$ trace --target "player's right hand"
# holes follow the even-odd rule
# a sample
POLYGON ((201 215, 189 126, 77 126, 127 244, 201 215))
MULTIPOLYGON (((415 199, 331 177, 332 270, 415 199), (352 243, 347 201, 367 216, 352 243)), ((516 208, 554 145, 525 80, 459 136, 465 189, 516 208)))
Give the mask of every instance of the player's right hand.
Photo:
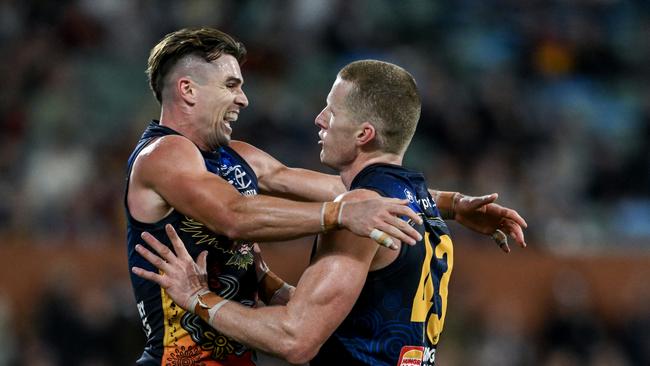
POLYGON ((406 205, 410 202, 405 199, 386 198, 382 197, 359 201, 347 201, 342 211, 341 218, 341 223, 343 227, 360 236, 371 237, 371 232, 376 229, 388 235, 392 240, 394 245, 385 245, 393 249, 399 248, 399 243, 402 242, 412 245, 416 244, 422 237, 419 232, 412 227, 409 223, 400 217, 404 217, 422 225, 422 218, 406 205))
POLYGON ((136 245, 135 250, 162 272, 157 273, 137 267, 132 267, 132 272, 140 277, 154 282, 164 289, 173 301, 185 310, 193 312, 192 301, 195 296, 202 292, 209 292, 207 281, 207 251, 203 251, 198 257, 196 263, 187 251, 184 244, 170 224, 165 226, 166 232, 172 243, 174 251, 163 244, 150 234, 146 232, 141 235, 147 244, 156 251, 158 256, 140 244, 136 245))

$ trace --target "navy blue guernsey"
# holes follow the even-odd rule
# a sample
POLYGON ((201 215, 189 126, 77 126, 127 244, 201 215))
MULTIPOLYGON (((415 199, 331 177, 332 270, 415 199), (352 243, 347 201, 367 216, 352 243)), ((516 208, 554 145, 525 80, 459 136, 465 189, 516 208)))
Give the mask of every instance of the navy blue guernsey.
MULTIPOLYGON (((144 352, 136 365, 254 365, 251 350, 216 331, 197 316, 182 309, 171 300, 165 292, 155 283, 131 274, 131 280, 144 331, 147 338, 144 352)), ((208 282, 211 290, 226 298, 251 306, 255 303, 257 292, 256 274, 253 264, 252 243, 235 241, 211 231, 203 224, 175 210, 157 223, 142 223, 132 217, 126 205, 128 257, 129 268, 137 266, 154 272, 158 270, 135 251, 135 245, 143 242, 140 236, 143 231, 148 231, 164 244, 171 246, 163 227, 167 224, 173 225, 192 257, 196 258, 202 250, 208 250, 208 282)), ((207 170, 227 181, 243 195, 254 195, 258 193, 257 177, 249 165, 235 151, 227 146, 211 152, 201 151, 207 170)), ((144 132, 128 162, 126 189, 128 194, 128 183, 134 161, 143 148, 156 138, 168 135, 179 135, 176 131, 152 121, 144 132)))
POLYGON ((363 169, 353 180, 350 189, 368 189, 378 192, 381 196, 409 199, 409 207, 423 217, 423 225, 415 226, 423 236, 423 240, 414 246, 402 245, 398 257, 386 267, 370 272, 358 299, 348 316, 323 346, 311 364, 312 366, 329 365, 384 365, 388 366, 417 365, 434 365, 436 347, 444 324, 447 301, 448 285, 453 266, 453 248, 448 229, 427 189, 427 184, 422 174, 396 165, 374 164, 363 169))

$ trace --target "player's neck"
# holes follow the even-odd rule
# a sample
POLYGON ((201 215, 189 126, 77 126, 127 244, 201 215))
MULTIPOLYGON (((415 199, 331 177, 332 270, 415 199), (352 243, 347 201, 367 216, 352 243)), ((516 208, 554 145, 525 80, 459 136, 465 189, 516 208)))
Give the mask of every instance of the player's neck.
POLYGON ((402 165, 403 155, 392 154, 388 153, 362 153, 349 165, 340 170, 340 176, 345 186, 349 190, 352 182, 356 175, 369 165, 381 163, 387 164, 402 165))
POLYGON ((193 116, 184 112, 183 110, 176 108, 162 106, 160 118, 160 125, 169 127, 190 140, 201 149, 207 151, 209 150, 207 145, 202 138, 201 133, 197 129, 198 124, 193 120, 193 116))

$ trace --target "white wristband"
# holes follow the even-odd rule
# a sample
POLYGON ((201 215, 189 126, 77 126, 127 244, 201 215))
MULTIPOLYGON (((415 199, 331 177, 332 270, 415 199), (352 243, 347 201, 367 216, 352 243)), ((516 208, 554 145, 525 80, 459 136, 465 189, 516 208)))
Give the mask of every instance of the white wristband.
POLYGON ((190 299, 189 308, 186 310, 194 314, 196 306, 197 305, 199 301, 199 297, 208 293, 211 292, 210 290, 206 288, 207 289, 202 289, 196 292, 190 299))
POLYGON ((209 320, 208 318, 209 324, 209 325, 213 326, 214 317, 215 317, 219 309, 226 304, 226 303, 230 301, 227 299, 223 299, 215 305, 208 310, 209 320))
POLYGON ((278 290, 276 290, 269 300, 268 305, 283 305, 287 303, 290 299, 292 290, 295 290, 295 287, 290 285, 285 282, 278 290))
POLYGON ((326 202, 323 202, 323 204, 321 208, 320 223, 321 227, 321 231, 325 232, 325 212, 326 202))
POLYGON ((345 206, 346 202, 342 202, 340 207, 339 210, 337 218, 337 223, 339 227, 342 227, 342 217, 343 207, 345 206))

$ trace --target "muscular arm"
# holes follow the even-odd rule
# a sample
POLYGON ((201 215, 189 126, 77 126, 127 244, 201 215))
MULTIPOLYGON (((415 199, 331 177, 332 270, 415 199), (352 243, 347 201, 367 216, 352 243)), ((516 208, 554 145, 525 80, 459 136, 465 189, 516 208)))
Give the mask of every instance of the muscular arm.
MULTIPOLYGON (((223 234, 233 239, 260 240, 282 240, 321 232, 321 211, 322 203, 300 202, 260 195, 254 196, 243 196, 227 182, 208 171, 199 150, 188 140, 181 136, 165 136, 155 141, 144 149, 137 158, 133 167, 127 200, 132 214, 139 221, 152 222, 160 220, 172 208, 203 223, 214 232, 223 234)), ((393 215, 404 215, 418 219, 414 212, 396 201, 383 203, 367 201, 350 203, 342 211, 343 226, 365 236, 375 227, 385 231, 397 239, 413 243, 418 239, 419 234, 393 215), (367 204, 376 205, 379 213, 360 207, 367 204), (366 210, 375 217, 369 220, 360 214, 366 210)))
MULTIPOLYGON (((258 175, 260 188, 263 192, 276 196, 307 201, 328 201, 342 193, 345 189, 339 177, 308 170, 288 167, 264 152, 247 143, 234 141, 230 144, 236 151, 246 159, 258 175)), ((469 229, 487 235, 493 234, 497 229, 501 230, 512 238, 522 247, 526 245, 522 228, 526 228, 526 221, 514 210, 494 203, 498 196, 495 194, 476 197, 464 195, 460 193, 428 189, 444 219, 454 220, 469 229)), ((506 252, 510 250, 506 241, 500 248, 506 252)))
MULTIPOLYGON (((208 171, 199 150, 188 140, 180 136, 166 136, 155 141, 141 152, 134 165, 129 193, 129 200, 139 198, 146 192, 151 196, 159 196, 165 206, 170 207, 205 224, 209 229, 217 233, 226 235, 234 239, 276 239, 296 237, 302 234, 318 233, 320 230, 320 203, 300 203, 267 196, 244 197, 233 187, 222 179, 208 171)), ((132 211, 141 210, 149 204, 149 200, 129 202, 129 206, 132 211)), ((152 221, 160 220, 159 216, 152 221)))
MULTIPOLYGON (((233 302, 225 303, 212 319, 211 325, 219 331, 251 347, 277 355, 293 363, 305 363, 313 357, 351 310, 364 284, 369 268, 378 249, 377 244, 369 239, 360 237, 343 230, 323 235, 314 261, 303 274, 291 299, 286 306, 272 306, 260 308, 249 308, 233 302)), ((176 303, 182 306, 193 302, 186 299, 201 291, 206 285, 191 285, 190 279, 198 278, 195 271, 197 267, 187 253, 183 244, 169 227, 169 232, 178 258, 166 247, 150 236, 142 236, 165 260, 160 259, 139 245, 136 250, 164 272, 164 276, 133 267, 134 274, 154 281, 163 287, 176 303)), ((377 196, 375 192, 359 190, 349 193, 344 199, 349 201, 377 196)), ((203 297, 202 301, 211 307, 223 300, 211 292, 203 297)), ((205 320, 209 321, 208 312, 196 306, 194 310, 205 320)))
POLYGON ((288 167, 260 149, 241 141, 232 141, 230 146, 250 164, 258 177, 259 187, 262 192, 276 196, 307 201, 329 201, 345 192, 345 188, 339 176, 327 174, 305 169, 288 167))
POLYGON ((286 306, 275 306, 253 309, 234 303, 228 303, 219 310, 211 325, 221 332, 249 346, 278 356, 292 363, 303 363, 313 358, 323 344, 348 314, 355 302, 364 284, 369 266, 378 247, 373 241, 355 236, 347 231, 337 231, 323 236, 317 256, 301 277, 293 296, 286 306), (350 245, 350 241, 354 241, 354 245, 350 245))

